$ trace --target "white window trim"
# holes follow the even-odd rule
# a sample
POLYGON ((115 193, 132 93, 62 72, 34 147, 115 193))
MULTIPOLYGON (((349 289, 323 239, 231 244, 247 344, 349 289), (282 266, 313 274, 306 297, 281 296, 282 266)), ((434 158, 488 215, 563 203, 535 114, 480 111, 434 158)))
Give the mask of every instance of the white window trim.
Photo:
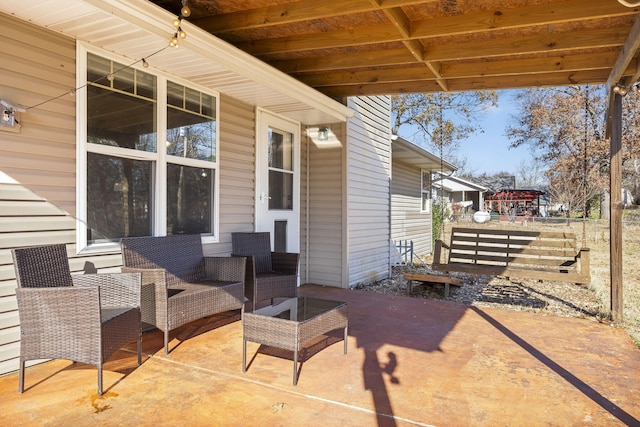
POLYGON ((80 88, 76 97, 76 248, 77 254, 109 253, 120 252, 120 245, 116 243, 102 243, 89 245, 87 239, 87 176, 86 172, 87 152, 114 155, 133 159, 154 161, 154 192, 153 196, 154 214, 152 228, 154 236, 166 236, 166 167, 155 167, 169 163, 210 169, 214 171, 212 218, 212 234, 202 234, 202 244, 215 243, 219 242, 220 204, 220 96, 218 92, 172 75, 148 68, 143 68, 135 64, 130 67, 155 75, 157 79, 157 152, 154 153, 87 143, 87 101, 86 96, 87 54, 91 53, 126 65, 131 64, 131 60, 78 41, 76 48, 76 87, 80 88), (167 115, 166 90, 168 80, 215 97, 216 119, 215 162, 170 156, 166 155, 166 125, 167 115))
POLYGON ((420 172, 420 213, 425 214, 430 214, 432 211, 432 206, 433 200, 431 186, 431 172, 427 170, 421 169, 420 172), (425 175, 429 177, 429 188, 425 190, 424 187, 424 179, 425 175), (423 207, 423 199, 425 193, 429 196, 428 201, 426 208, 423 207))

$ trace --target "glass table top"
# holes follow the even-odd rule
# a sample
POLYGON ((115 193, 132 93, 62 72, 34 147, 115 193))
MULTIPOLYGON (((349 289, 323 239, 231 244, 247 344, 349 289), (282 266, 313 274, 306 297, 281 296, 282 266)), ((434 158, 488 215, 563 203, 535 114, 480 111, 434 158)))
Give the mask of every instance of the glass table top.
POLYGON ((289 298, 276 304, 267 306, 258 309, 250 314, 258 315, 281 318, 299 322, 303 322, 311 319, 317 316, 330 311, 348 305, 344 302, 308 297, 298 297, 296 298, 289 298))

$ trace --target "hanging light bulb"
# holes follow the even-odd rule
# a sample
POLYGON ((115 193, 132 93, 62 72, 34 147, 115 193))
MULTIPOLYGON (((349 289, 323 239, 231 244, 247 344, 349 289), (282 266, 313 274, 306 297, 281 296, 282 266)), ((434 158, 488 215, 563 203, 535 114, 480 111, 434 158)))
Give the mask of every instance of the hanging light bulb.
POLYGON ((148 68, 149 67, 149 63, 143 58, 142 59, 142 64, 144 68, 148 68))
POLYGON ((180 28, 178 28, 178 35, 181 39, 185 39, 187 36, 186 32, 180 28))
POLYGON ((115 78, 114 74, 112 73, 108 73, 106 77, 109 82, 113 82, 115 78))
POLYGON ((179 28, 181 24, 181 18, 175 18, 172 23, 175 28, 179 28))
POLYGON ((182 0, 182 5, 183 7, 181 9, 181 16, 185 17, 189 17, 191 13, 191 11, 187 4, 189 2, 186 0, 182 0))
POLYGON ((177 47, 178 45, 179 40, 178 39, 178 35, 176 32, 173 37, 171 39, 169 43, 170 46, 173 47, 177 47))

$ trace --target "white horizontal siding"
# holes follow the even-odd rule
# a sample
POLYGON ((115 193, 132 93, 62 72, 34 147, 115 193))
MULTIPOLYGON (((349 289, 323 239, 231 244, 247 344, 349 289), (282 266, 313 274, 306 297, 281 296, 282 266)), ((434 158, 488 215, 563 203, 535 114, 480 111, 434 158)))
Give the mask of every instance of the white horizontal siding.
POLYGON ((347 160, 347 184, 348 267, 348 286, 354 286, 360 283, 369 283, 389 276, 390 244, 390 202, 391 146, 390 123, 390 98, 385 96, 349 98, 348 104, 357 114, 347 122, 348 147, 347 160))
MULTIPOLYGON (((431 242, 431 214, 420 212, 421 204, 421 170, 400 162, 393 162, 391 190, 391 241, 406 240, 413 241, 415 256, 429 255, 432 251, 431 242)), ((398 254, 392 248, 392 258, 398 254)))

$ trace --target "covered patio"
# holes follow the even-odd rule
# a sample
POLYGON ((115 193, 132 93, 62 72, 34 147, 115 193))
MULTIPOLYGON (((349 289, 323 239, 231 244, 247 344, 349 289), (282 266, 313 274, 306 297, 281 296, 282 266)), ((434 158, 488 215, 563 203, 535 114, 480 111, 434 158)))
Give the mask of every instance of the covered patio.
POLYGON ((250 343, 248 350, 250 365, 246 375, 241 372, 242 328, 237 311, 191 323, 172 333, 172 351, 167 357, 162 350, 162 335, 154 330, 143 337, 144 363, 137 368, 135 350, 119 352, 105 367, 105 395, 97 397, 95 387, 96 368, 59 360, 27 368, 25 394, 17 394, 17 373, 0 377, 1 425, 230 425, 341 425, 345 426, 442 425, 452 426, 581 425, 605 426, 640 425, 640 354, 625 331, 585 319, 562 318, 537 314, 479 308, 445 302, 309 285, 300 287, 301 294, 349 302, 349 353, 344 355, 339 332, 322 338, 304 350, 297 388, 292 385, 291 353, 250 343))

